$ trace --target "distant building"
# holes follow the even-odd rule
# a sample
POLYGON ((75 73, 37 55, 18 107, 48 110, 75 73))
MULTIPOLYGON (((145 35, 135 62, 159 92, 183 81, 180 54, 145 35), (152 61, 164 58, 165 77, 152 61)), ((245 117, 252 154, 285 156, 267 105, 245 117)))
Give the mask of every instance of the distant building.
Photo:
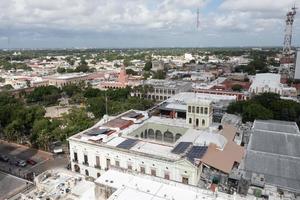
POLYGON ((300 80, 300 48, 297 52, 296 65, 295 70, 295 74, 294 79, 299 80, 300 80))
POLYGON ((150 80, 146 80, 141 86, 134 88, 131 94, 132 96, 136 96, 141 98, 150 99, 158 101, 163 101, 171 97, 172 96, 181 92, 188 92, 192 90, 192 82, 174 81, 153 79, 152 79, 150 80))
POLYGON ((53 85, 60 88, 67 85, 75 84, 79 84, 79 83, 87 81, 89 76, 87 75, 89 74, 81 73, 67 73, 65 74, 58 74, 50 76, 45 77, 44 80, 45 80, 49 81, 49 85, 53 85))
MULTIPOLYGON (((137 79, 129 79, 131 78, 127 75, 126 70, 124 66, 122 66, 120 71, 116 80, 106 80, 100 83, 99 85, 100 89, 117 89, 129 87, 137 86, 141 84, 141 81, 137 79)), ((110 77, 107 77, 107 79, 110 79, 110 77)))
POLYGON ((152 62, 152 66, 151 70, 154 71, 164 70, 164 62, 160 60, 153 60, 152 62))
POLYGON ((249 89, 249 91, 250 93, 255 95, 268 92, 276 93, 283 96, 297 96, 297 93, 296 88, 292 87, 288 87, 282 84, 281 81, 281 75, 279 74, 267 73, 263 73, 261 74, 256 74, 252 81, 252 83, 249 89))

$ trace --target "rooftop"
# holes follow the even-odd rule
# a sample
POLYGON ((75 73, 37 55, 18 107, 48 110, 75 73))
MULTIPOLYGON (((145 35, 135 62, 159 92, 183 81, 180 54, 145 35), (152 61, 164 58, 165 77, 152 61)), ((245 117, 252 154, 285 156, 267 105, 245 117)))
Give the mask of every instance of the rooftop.
POLYGON ((280 74, 266 73, 262 73, 260 74, 256 74, 250 87, 254 89, 258 87, 259 88, 267 86, 273 88, 278 88, 282 87, 281 80, 281 76, 280 74))
POLYGON ((174 89, 182 87, 185 87, 192 84, 190 82, 178 81, 165 80, 155 79, 149 79, 151 80, 147 80, 146 79, 145 84, 151 85, 155 87, 170 88, 174 89))
POLYGON ((65 74, 57 74, 46 77, 44 78, 49 79, 56 79, 60 80, 71 79, 75 78, 84 77, 88 76, 88 74, 82 73, 67 73, 65 74))
POLYGON ((22 195, 22 199, 25 200, 37 199, 44 200, 67 199, 68 200, 76 200, 95 199, 94 192, 94 182, 86 181, 84 176, 65 170, 59 169, 61 170, 53 170, 47 171, 41 174, 35 178, 36 188, 28 193, 22 195))
POLYGON ((109 198, 109 200, 128 200, 126 199, 135 200, 167 200, 171 199, 176 200, 183 200, 181 199, 192 200, 202 199, 211 200, 232 200, 255 199, 252 197, 242 197, 238 195, 230 195, 223 193, 218 193, 217 195, 210 191, 187 185, 179 183, 145 175, 139 175, 127 174, 119 171, 113 170, 109 170, 95 181, 96 183, 108 187, 115 188, 116 190, 109 198))
MULTIPOLYGON (((95 125, 95 126, 69 138, 69 140, 74 140, 110 148, 113 148, 119 151, 129 151, 146 156, 171 161, 177 161, 183 159, 185 159, 195 165, 199 165, 199 159, 206 155, 207 148, 214 148, 219 150, 219 155, 223 158, 220 160, 225 160, 231 156, 229 151, 223 151, 225 150, 233 148, 238 155, 243 154, 242 148, 237 148, 237 145, 232 141, 237 130, 230 125, 226 125, 223 130, 219 130, 216 125, 210 127, 206 129, 196 129, 189 127, 184 119, 175 119, 153 116, 148 116, 148 112, 131 110, 110 119, 105 118, 95 125), (165 127, 165 129, 170 130, 174 129, 183 135, 174 143, 159 141, 153 139, 137 137, 135 133, 139 133, 144 130, 153 128, 154 127, 165 127), (191 143, 190 147, 185 149, 179 153, 173 150, 179 145, 185 142, 191 143)), ((239 160, 229 159, 228 165, 234 166, 234 162, 239 162, 241 159, 239 160)), ((225 172, 230 171, 226 168, 225 172)), ((217 165, 215 167, 219 169, 217 165)))
POLYGON ((300 139, 299 130, 296 130, 296 124, 291 122, 276 121, 272 120, 268 121, 255 121, 252 129, 252 133, 246 154, 244 166, 246 172, 246 176, 250 179, 253 174, 262 174, 266 183, 291 191, 300 191, 300 173, 299 169, 300 163, 300 148, 299 150, 300 139))

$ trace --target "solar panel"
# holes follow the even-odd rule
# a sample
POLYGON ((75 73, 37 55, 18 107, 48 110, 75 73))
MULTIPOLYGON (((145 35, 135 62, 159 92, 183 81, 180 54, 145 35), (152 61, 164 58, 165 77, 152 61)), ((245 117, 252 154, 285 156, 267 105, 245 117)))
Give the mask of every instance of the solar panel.
POLYGON ((195 158, 199 159, 202 158, 204 154, 205 154, 207 150, 207 146, 193 146, 189 152, 187 154, 188 161, 189 159, 191 162, 195 162, 194 161, 195 158))
POLYGON ((139 140, 132 139, 128 139, 124 141, 117 145, 118 148, 129 149, 134 146, 137 142, 139 140))
POLYGON ((180 143, 176 145, 174 149, 173 148, 171 152, 175 154, 180 154, 185 152, 188 147, 193 143, 190 142, 180 142, 180 143))
POLYGON ((92 129, 86 132, 85 134, 91 136, 97 136, 101 134, 105 134, 108 130, 109 129, 103 129, 95 128, 93 129, 92 129))

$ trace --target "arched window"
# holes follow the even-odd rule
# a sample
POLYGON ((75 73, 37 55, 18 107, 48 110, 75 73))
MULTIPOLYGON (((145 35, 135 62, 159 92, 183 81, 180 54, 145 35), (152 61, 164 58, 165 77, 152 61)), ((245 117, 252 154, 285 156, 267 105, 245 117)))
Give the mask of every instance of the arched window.
POLYGON ((144 132, 144 138, 148 138, 148 131, 147 128, 144 132))
POLYGON ((144 138, 144 136, 143 132, 141 132, 141 136, 139 137, 144 138))
POLYGON ((74 165, 74 169, 76 173, 77 171, 79 174, 80 170, 80 167, 78 165, 74 165))
POLYGON ((154 129, 153 131, 153 129, 149 129, 148 132, 148 138, 151 139, 155 139, 154 129))
POLYGON ((88 176, 89 176, 89 171, 87 170, 85 170, 85 175, 88 176))
POLYGON ((197 117, 196 121, 196 125, 198 128, 199 124, 199 119, 197 117))
POLYGON ((206 120, 202 119, 202 126, 205 126, 205 121, 206 120))
POLYGON ((162 141, 162 134, 160 130, 156 130, 155 134, 156 136, 156 140, 162 141))
POLYGON ((175 136, 175 141, 177 141, 182 135, 179 133, 178 132, 175 136))
POLYGON ((168 131, 167 130, 164 134, 164 141, 166 142, 170 142, 170 143, 174 142, 174 137, 172 132, 168 131))

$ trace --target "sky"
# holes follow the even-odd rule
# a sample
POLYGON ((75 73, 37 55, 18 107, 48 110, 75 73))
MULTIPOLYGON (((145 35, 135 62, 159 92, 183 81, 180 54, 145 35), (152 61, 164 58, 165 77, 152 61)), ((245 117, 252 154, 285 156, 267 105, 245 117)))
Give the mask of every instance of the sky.
MULTIPOLYGON (((283 42, 286 12, 296 3, 300 8, 300 0, 0 0, 0 48, 128 48, 143 47, 147 48, 156 47, 220 47, 253 46, 281 46, 283 42), (197 27, 197 8, 200 12, 199 21, 199 27, 197 27)), ((294 46, 300 46, 300 9, 295 21, 293 40, 294 46)))

